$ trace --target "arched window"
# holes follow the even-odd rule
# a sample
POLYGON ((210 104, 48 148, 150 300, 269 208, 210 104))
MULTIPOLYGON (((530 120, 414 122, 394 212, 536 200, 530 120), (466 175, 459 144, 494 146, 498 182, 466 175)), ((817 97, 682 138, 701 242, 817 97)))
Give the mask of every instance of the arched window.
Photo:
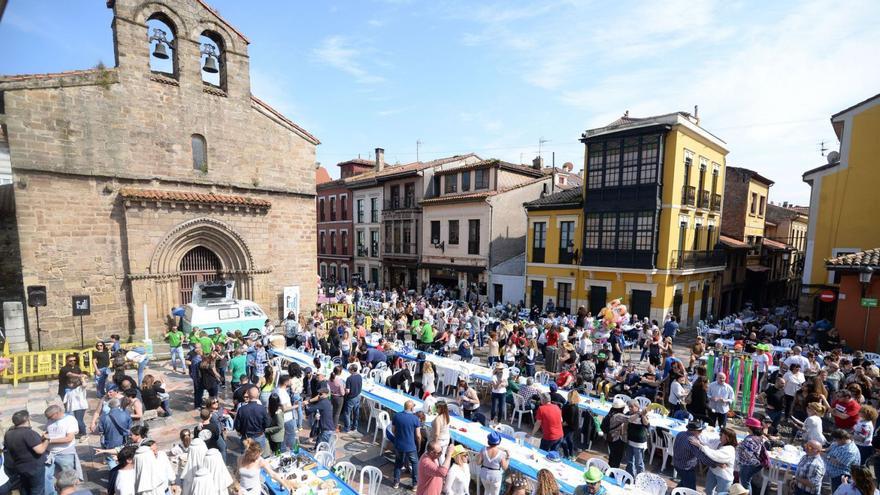
POLYGON ((208 171, 207 146, 205 138, 199 134, 193 134, 191 137, 193 166, 194 170, 205 172, 208 171))
POLYGON ((176 31, 174 25, 168 17, 161 13, 157 13, 149 17, 147 21, 147 25, 149 44, 149 63, 151 71, 168 75, 177 79, 178 69, 176 43, 176 31))
POLYGON ((209 31, 204 31, 200 37, 200 64, 202 81, 207 84, 226 90, 226 56, 222 37, 216 33, 209 31))

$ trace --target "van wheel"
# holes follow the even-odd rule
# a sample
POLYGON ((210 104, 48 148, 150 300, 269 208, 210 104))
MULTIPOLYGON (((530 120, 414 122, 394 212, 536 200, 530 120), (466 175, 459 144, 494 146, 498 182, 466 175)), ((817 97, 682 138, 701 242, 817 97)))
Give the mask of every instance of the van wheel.
POLYGON ((250 329, 247 334, 248 338, 252 340, 254 340, 259 339, 261 335, 259 330, 257 329, 250 329))

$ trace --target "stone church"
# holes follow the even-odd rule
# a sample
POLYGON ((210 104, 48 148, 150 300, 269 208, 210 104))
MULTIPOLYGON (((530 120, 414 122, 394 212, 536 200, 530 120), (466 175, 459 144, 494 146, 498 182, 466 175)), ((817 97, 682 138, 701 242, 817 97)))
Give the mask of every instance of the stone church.
MULTIPOLYGON (((223 279, 236 281, 236 297, 256 301, 274 321, 283 317, 283 288, 299 286, 303 311, 314 307, 316 297, 315 164, 316 138, 250 92, 248 39, 202 0, 157 1, 109 0, 106 5, 113 10, 112 32, 116 65, 62 73, 0 76, 0 150, 8 150, 13 183, 0 185, 0 301, 27 301, 27 286, 46 285, 47 306, 39 308, 42 348, 59 348, 80 344, 80 321, 72 313, 72 296, 89 295, 92 313, 84 318, 86 345, 114 333, 137 340, 143 337, 145 316, 153 339, 161 338, 172 308, 190 301, 193 282, 223 279)), ((28 340, 33 350, 37 345, 35 310, 26 306, 28 340)))

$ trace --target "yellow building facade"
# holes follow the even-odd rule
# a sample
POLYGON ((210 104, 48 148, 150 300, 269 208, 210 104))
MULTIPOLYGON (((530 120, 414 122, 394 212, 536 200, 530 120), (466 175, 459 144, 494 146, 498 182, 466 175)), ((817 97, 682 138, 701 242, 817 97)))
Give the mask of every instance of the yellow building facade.
POLYGON ((529 305, 546 304, 551 298, 558 307, 560 295, 567 304, 569 283, 572 290, 570 305, 573 311, 582 305, 595 315, 610 300, 620 298, 633 314, 661 321, 670 311, 688 325, 707 317, 713 306, 714 286, 724 268, 723 251, 715 249, 719 234, 727 150, 724 142, 701 127, 698 120, 690 114, 679 112, 648 118, 633 118, 626 115, 605 127, 586 131, 582 137, 585 147, 585 179, 582 191, 560 193, 526 205, 529 221, 527 244, 526 297, 529 305), (570 229, 576 237, 570 255, 566 255, 565 243, 570 229), (536 246, 545 245, 543 254, 536 246))
POLYGON ((802 314, 833 319, 838 301, 824 302, 819 298, 824 291, 838 292, 840 278, 826 268, 826 259, 880 247, 880 228, 875 213, 880 210, 880 195, 877 191, 880 177, 880 93, 832 116, 831 123, 840 142, 840 152, 829 152, 827 164, 803 173, 803 180, 811 186, 810 212, 799 309, 802 314))

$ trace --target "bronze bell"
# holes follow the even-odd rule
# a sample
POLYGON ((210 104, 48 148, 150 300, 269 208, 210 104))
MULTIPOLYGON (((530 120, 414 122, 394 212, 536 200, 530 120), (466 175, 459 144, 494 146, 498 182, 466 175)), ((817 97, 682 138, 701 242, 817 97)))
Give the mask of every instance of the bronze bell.
POLYGON ((206 59, 203 68, 204 71, 210 73, 218 73, 219 71, 217 63, 216 57, 209 55, 206 59))
POLYGON ((157 42, 156 46, 152 55, 159 59, 168 59, 169 57, 165 44, 161 42, 157 42))

